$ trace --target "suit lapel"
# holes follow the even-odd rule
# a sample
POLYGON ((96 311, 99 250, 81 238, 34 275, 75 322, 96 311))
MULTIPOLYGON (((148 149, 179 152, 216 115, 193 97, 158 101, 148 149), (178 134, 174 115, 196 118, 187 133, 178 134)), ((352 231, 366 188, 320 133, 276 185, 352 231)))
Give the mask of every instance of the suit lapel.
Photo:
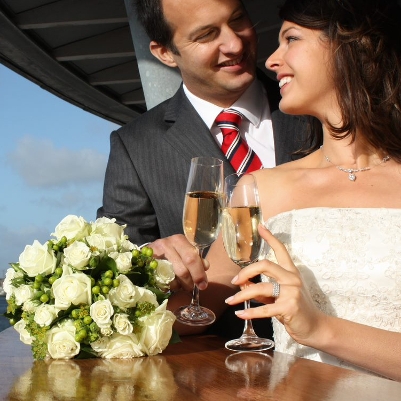
POLYGON ((219 158, 225 162, 224 167, 226 174, 234 172, 231 166, 226 159, 219 146, 215 141, 207 127, 185 95, 182 86, 171 99, 165 114, 165 123, 171 126, 166 132, 164 136, 165 141, 189 163, 193 157, 204 156, 209 156, 219 158))

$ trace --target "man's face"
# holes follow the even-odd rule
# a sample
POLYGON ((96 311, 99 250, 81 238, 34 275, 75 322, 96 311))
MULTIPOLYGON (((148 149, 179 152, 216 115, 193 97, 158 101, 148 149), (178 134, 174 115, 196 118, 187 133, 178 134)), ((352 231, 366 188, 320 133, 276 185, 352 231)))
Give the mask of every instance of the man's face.
POLYGON ((250 20, 241 3, 237 0, 163 0, 163 8, 165 16, 174 31, 173 41, 180 55, 168 52, 173 64, 179 68, 184 82, 192 93, 201 98, 223 107, 227 107, 237 100, 249 86, 255 77, 257 45, 256 34, 250 20))

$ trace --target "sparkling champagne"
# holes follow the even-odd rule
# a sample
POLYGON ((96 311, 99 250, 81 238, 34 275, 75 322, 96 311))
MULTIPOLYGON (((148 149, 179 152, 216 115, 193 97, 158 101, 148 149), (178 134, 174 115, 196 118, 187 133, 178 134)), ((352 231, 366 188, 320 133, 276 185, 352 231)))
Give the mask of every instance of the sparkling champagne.
POLYGON ((259 206, 251 206, 249 207, 228 207, 224 208, 222 218, 222 225, 224 246, 229 257, 236 263, 243 267, 257 260, 261 249, 262 239, 258 232, 258 226, 261 220, 261 212, 259 206))
POLYGON ((183 226, 185 235, 191 243, 199 247, 209 246, 217 237, 220 229, 220 221, 222 205, 222 194, 208 191, 194 191, 186 194, 185 199, 183 219, 183 226))

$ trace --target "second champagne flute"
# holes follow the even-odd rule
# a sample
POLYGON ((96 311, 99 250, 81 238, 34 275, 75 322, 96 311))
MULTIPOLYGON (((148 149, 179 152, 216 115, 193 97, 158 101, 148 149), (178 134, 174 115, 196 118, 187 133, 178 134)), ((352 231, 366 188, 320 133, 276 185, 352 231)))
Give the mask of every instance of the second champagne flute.
MULTIPOLYGON (((203 255, 203 250, 212 244, 219 234, 222 205, 223 187, 223 162, 219 159, 211 157, 196 157, 191 160, 191 165, 187 185, 183 214, 183 225, 184 233, 189 242, 197 249, 201 258, 203 255)), ((194 286, 192 299, 190 305, 184 306, 175 311, 177 321, 189 325, 196 326, 212 324, 215 320, 215 316, 212 311, 199 305, 199 290, 197 286, 194 286)))
MULTIPOLYGON (((226 177, 225 182, 225 202, 222 219, 222 231, 224 246, 228 255, 232 261, 242 268, 258 260, 262 247, 263 240, 260 236, 258 230, 258 226, 262 219, 256 182, 254 176, 250 174, 245 174, 239 177, 236 173, 226 177)), ((243 335, 240 338, 229 341, 225 344, 226 348, 233 351, 263 351, 272 348, 274 344, 273 340, 258 337, 253 328, 251 320, 245 320, 243 335)), ((245 301, 245 309, 250 308, 250 300, 245 301)))

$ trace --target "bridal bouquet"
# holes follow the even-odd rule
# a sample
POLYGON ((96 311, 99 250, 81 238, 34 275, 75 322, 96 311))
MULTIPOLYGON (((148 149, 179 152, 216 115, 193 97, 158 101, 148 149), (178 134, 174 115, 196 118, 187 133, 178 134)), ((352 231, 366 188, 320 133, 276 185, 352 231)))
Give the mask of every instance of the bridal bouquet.
POLYGON ((125 227, 115 223, 115 219, 101 218, 93 222, 87 222, 81 217, 71 215, 64 218, 56 227, 51 239, 44 244, 34 241, 32 245, 27 245, 19 258, 19 263, 11 263, 3 284, 8 305, 6 315, 19 334, 22 342, 31 345, 34 359, 63 359, 97 357, 106 358, 130 358, 157 354, 163 351, 170 341, 175 316, 166 309, 170 282, 175 278, 170 262, 153 259, 153 250, 148 247, 140 248, 130 242, 124 232, 125 227))

